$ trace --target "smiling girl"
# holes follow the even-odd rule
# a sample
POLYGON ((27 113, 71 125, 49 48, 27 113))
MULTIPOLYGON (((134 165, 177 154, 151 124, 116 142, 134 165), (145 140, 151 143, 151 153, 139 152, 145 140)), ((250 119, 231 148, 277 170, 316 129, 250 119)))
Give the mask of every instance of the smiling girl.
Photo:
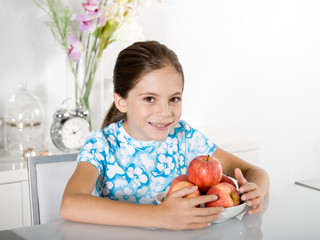
POLYGON ((168 189, 171 182, 176 176, 187 173, 187 169, 191 160, 199 155, 212 155, 219 160, 225 173, 237 179, 239 184, 243 200, 247 200, 247 205, 251 207, 250 214, 261 212, 261 204, 269 188, 269 181, 268 176, 264 170, 245 161, 219 148, 199 131, 193 128, 186 122, 180 119, 182 112, 182 99, 184 83, 183 71, 176 54, 165 46, 155 41, 136 42, 120 52, 115 65, 114 74, 114 101, 106 116, 101 130, 93 131, 79 153, 77 168, 66 186, 61 207, 61 216, 65 219, 75 221, 111 225, 150 227, 170 229, 194 229, 207 227, 215 220, 224 209, 218 207, 196 208, 199 204, 217 200, 216 196, 201 196, 193 198, 183 198, 194 191, 197 187, 189 187, 183 188, 171 194, 161 205, 157 205, 155 199, 156 195, 168 189))

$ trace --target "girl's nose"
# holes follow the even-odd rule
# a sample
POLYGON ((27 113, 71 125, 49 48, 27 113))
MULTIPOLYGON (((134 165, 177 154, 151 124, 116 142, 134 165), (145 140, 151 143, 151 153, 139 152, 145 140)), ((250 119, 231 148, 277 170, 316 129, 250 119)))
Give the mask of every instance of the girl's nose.
POLYGON ((158 114, 162 116, 170 116, 170 110, 171 112, 170 107, 168 103, 161 102, 163 103, 159 103, 157 107, 157 114, 158 114))

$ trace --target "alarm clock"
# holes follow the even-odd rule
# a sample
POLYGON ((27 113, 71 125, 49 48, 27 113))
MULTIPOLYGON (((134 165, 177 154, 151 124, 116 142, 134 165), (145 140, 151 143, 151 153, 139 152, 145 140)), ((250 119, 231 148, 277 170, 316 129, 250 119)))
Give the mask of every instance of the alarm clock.
POLYGON ((71 110, 65 107, 65 102, 71 99, 67 99, 62 102, 61 106, 53 115, 53 124, 52 122, 50 133, 53 144, 60 150, 66 152, 80 150, 84 143, 90 132, 90 126, 88 121, 89 113, 77 100, 77 106, 71 110))

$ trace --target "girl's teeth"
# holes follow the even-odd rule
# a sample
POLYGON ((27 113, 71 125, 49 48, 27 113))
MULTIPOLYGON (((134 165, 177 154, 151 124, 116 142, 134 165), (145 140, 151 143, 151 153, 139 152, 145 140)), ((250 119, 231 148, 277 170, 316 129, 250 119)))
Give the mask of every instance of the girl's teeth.
POLYGON ((153 123, 151 124, 158 127, 165 127, 166 125, 167 124, 161 125, 153 123))

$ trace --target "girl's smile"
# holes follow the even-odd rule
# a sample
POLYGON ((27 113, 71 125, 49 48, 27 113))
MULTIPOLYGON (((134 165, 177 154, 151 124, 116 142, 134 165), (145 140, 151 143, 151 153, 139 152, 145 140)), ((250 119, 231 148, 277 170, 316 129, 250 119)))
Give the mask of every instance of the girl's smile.
POLYGON ((161 69, 151 71, 143 76, 129 93, 127 98, 121 98, 119 95, 115 94, 115 102, 117 105, 119 110, 127 114, 127 118, 123 125, 128 134, 136 139, 144 141, 156 140, 161 141, 165 139, 178 122, 181 116, 182 110, 182 101, 183 81, 182 77, 173 67, 169 66, 161 69))
POLYGON ((152 126, 156 129, 160 131, 165 131, 172 125, 173 121, 172 122, 166 123, 158 123, 150 122, 148 123, 152 125, 150 126, 152 126))

